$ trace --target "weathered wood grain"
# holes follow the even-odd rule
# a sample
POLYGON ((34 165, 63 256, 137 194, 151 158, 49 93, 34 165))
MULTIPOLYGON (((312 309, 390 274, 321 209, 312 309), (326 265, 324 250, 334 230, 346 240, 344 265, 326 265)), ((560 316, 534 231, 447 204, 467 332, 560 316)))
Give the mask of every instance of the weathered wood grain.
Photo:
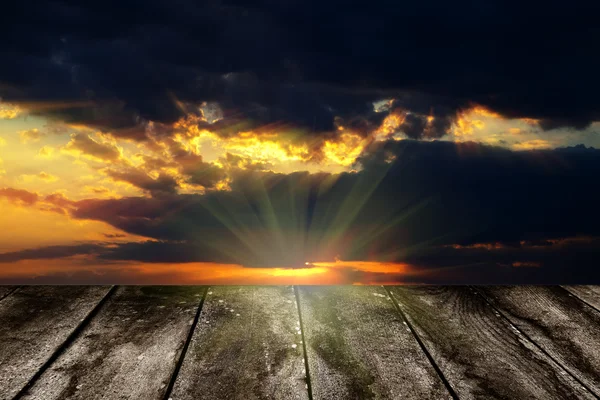
POLYGON ((16 286, 0 285, 0 301, 9 295, 17 289, 17 287, 16 286))
POLYGON ((443 383, 383 288, 376 286, 363 287, 336 286, 332 287, 300 287, 300 301, 313 395, 314 399, 444 399, 452 398, 443 383))
POLYGON ((537 344, 553 358, 598 396, 600 392, 600 314, 569 294, 566 290, 557 286, 484 286, 475 289, 483 295, 514 325, 537 344))
POLYGON ((443 373, 461 400, 470 399, 555 399, 593 398, 595 397, 515 329, 516 328, 494 311, 484 298, 469 288, 452 286, 446 287, 427 286, 423 287, 391 287, 392 293, 443 373))
POLYGON ((108 291, 109 287, 55 286, 33 286, 20 288, 0 302, 0 399, 10 399, 23 388, 40 368, 64 342, 80 323, 94 308, 108 291))
POLYGON ((192 324, 204 290, 200 287, 152 287, 121 287, 109 300, 81 334, 34 384, 23 398, 48 400, 53 399, 142 399, 147 400, 162 399, 192 324))
POLYGON ((564 288, 583 301, 600 312, 600 286, 594 285, 577 285, 575 286, 565 286, 564 288))
POLYGON ((298 314, 293 289, 289 287, 259 287, 253 286, 231 287, 218 286, 210 289, 204 304, 201 316, 170 397, 174 400, 189 399, 283 399, 308 399, 298 314))

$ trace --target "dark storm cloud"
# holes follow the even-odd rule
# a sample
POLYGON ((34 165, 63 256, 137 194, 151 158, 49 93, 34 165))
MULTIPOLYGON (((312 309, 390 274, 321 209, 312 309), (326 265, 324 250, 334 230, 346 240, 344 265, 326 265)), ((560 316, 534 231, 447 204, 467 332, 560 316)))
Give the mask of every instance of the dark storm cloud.
MULTIPOLYGON (((344 260, 377 260, 407 262, 425 270, 453 267, 467 272, 452 276, 453 269, 424 276, 425 280, 441 279, 486 282, 518 280, 548 282, 566 275, 600 283, 598 243, 600 235, 600 190, 595 182, 600 174, 600 150, 579 146, 562 149, 518 152, 472 143, 405 141, 376 142, 360 159, 361 171, 336 175, 299 172, 286 175, 262 171, 239 171, 232 176, 231 191, 204 194, 163 194, 147 198, 91 199, 69 203, 71 217, 103 221, 127 232, 155 239, 144 243, 119 244, 98 252, 97 259, 175 262, 207 261, 243 264, 247 266, 297 266, 307 261, 332 260, 337 256, 344 260)), ((29 252, 6 256, 11 260, 29 257, 29 252)))
MULTIPOLYGON (((183 0, 175 2, 141 1, 72 3, 68 1, 15 3, 0 16, 0 41, 3 61, 0 65, 0 96, 7 101, 43 101, 80 102, 48 112, 63 120, 94 125, 137 140, 143 138, 146 121, 173 122, 184 114, 180 102, 218 101, 230 116, 241 115, 259 124, 281 120, 317 131, 333 130, 334 115, 348 119, 370 113, 370 102, 381 98, 403 98, 405 110, 448 117, 475 101, 508 116, 541 119, 545 129, 558 126, 586 127, 592 120, 599 120, 600 59, 596 54, 599 30, 596 18, 600 5, 591 1, 518 2, 514 1, 446 2, 436 0, 402 3, 395 1, 361 3, 334 1, 258 1, 253 3, 216 0, 201 2, 183 0)), ((413 121, 408 136, 421 137, 418 121, 413 121)), ((440 137, 446 130, 446 125, 432 128, 429 136, 440 137)))

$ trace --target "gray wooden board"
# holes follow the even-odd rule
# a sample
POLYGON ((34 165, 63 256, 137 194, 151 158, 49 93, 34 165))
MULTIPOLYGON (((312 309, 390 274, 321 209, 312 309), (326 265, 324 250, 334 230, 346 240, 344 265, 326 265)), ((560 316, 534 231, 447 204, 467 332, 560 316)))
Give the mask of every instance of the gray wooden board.
POLYGON ((99 302, 108 291, 109 287, 55 286, 33 286, 20 288, 0 302, 0 399, 10 399, 23 388, 39 369, 64 342, 86 316, 99 302))
POLYGON ((50 367, 29 390, 26 399, 142 399, 147 400, 162 399, 172 375, 190 329, 205 288, 199 287, 150 287, 131 286, 119 288, 81 334, 50 367))
POLYGON ((575 298, 562 288, 555 286, 487 286, 476 288, 518 328, 581 381, 597 395, 600 395, 600 314, 575 298))
POLYGON ((470 399, 554 399, 595 398, 590 393, 529 341, 486 303, 485 299, 469 288, 456 286, 391 287, 393 294, 442 372, 461 400, 470 399))
POLYGON ((172 400, 189 399, 298 399, 303 400, 308 398, 305 376, 298 312, 292 287, 272 286, 265 287, 247 286, 233 287, 218 286, 209 289, 200 318, 171 395, 172 400))
POLYGON ((597 310, 600 310, 600 286, 594 285, 577 285, 575 286, 565 286, 565 290, 566 289, 576 296, 582 300, 586 302, 597 310))
POLYGON ((312 389, 314 399, 446 399, 451 397, 446 388, 383 288, 379 286, 334 286, 330 287, 301 287, 299 292, 304 332, 307 348, 312 389))

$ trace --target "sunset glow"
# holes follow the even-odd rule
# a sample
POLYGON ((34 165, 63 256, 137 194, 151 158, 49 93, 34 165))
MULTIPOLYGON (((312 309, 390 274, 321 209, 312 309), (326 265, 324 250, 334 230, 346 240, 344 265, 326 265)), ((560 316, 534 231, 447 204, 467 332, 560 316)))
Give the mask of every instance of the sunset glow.
POLYGON ((69 259, 55 260, 19 261, 13 268, 0 271, 0 282, 11 282, 26 280, 30 283, 55 283, 65 280, 73 283, 95 281, 99 283, 127 283, 180 285, 184 284, 237 285, 265 284, 272 285, 320 285, 361 284, 393 282, 401 283, 403 275, 409 276, 411 272, 407 265, 388 263, 366 262, 343 262, 315 263, 313 267, 296 269, 286 268, 248 268, 234 264, 198 263, 169 264, 165 263, 140 264, 136 263, 114 263, 103 265, 90 264, 86 257, 74 257, 69 259))

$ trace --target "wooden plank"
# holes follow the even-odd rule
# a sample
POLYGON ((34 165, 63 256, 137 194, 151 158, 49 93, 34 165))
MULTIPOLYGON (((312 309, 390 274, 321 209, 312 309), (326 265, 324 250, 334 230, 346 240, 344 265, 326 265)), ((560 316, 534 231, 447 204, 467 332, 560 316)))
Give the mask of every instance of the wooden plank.
POLYGON ((513 324, 579 380, 589 389, 598 396, 600 392, 600 314, 569 294, 566 290, 557 286, 486 286, 475 288, 480 292, 513 324))
POLYGON ((334 286, 330 287, 302 287, 299 292, 303 326, 306 343, 313 399, 447 399, 451 397, 442 381, 383 288, 376 286, 360 287, 334 286))
POLYGON ((492 308, 482 297, 469 288, 456 286, 426 286, 422 287, 395 287, 390 289, 404 313, 460 399, 523 399, 527 398, 550 399, 595 398, 589 392, 528 340, 512 325, 492 308))
POLYGON ((162 399, 194 319, 204 288, 200 287, 147 287, 132 286, 119 288, 76 340, 34 384, 23 398, 28 399, 142 399, 147 400, 162 399))
POLYGON ((5 298, 17 289, 17 287, 16 286, 4 285, 0 285, 0 301, 5 298))
POLYGON ((308 399, 298 314, 293 289, 289 287, 259 287, 253 286, 231 287, 218 286, 210 289, 204 304, 202 314, 170 397, 174 400, 199 399, 308 399))
POLYGON ((108 291, 109 287, 57 286, 34 286, 21 288, 0 302, 0 399, 10 399, 23 388, 40 368, 65 341, 85 317, 89 314, 108 291))
POLYGON ((595 309, 600 312, 600 286, 594 285, 576 285, 574 286, 565 286, 565 289, 572 293, 572 294, 580 299, 591 307, 595 309))

